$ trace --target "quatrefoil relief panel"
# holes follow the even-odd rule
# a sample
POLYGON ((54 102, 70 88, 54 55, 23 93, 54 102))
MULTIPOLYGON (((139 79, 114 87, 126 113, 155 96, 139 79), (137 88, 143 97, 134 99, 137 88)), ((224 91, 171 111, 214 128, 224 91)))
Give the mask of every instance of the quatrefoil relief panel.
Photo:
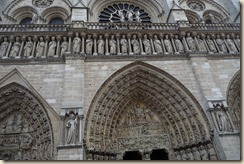
POLYGON ((204 3, 199 1, 200 0, 191 0, 187 2, 187 6, 191 9, 197 11, 203 11, 205 8, 205 4, 204 3))
POLYGON ((37 7, 40 8, 45 8, 51 5, 52 5, 54 0, 32 0, 32 4, 37 7))

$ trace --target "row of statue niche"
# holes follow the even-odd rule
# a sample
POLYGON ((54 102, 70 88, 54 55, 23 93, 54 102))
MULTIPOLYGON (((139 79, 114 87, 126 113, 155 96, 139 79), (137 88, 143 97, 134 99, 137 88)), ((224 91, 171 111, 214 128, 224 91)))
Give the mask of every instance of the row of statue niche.
MULTIPOLYGON (((63 56, 68 50, 69 44, 65 35, 62 40, 61 45, 58 44, 55 36, 51 36, 51 40, 47 44, 42 36, 38 38, 36 46, 32 40, 32 37, 29 36, 22 50, 22 45, 20 41, 20 37, 16 37, 15 41, 12 45, 8 42, 8 38, 4 36, 4 40, 0 46, 0 58, 6 57, 13 58, 20 57, 23 50, 23 57, 33 57, 40 58, 45 57, 45 51, 47 51, 47 57, 56 57, 63 56)), ((148 39, 147 35, 145 34, 142 39, 140 44, 140 40, 135 33, 129 43, 124 34, 119 41, 119 48, 122 55, 132 54, 136 55, 145 54, 163 54, 182 53, 186 52, 184 44, 184 38, 180 39, 178 35, 174 35, 174 38, 170 39, 168 33, 160 40, 157 35, 153 35, 153 39, 148 39)), ((239 35, 236 35, 236 39, 232 40, 229 34, 226 35, 226 39, 222 39, 218 34, 216 39, 212 39, 208 34, 205 40, 198 35, 194 39, 189 32, 187 35, 185 39, 188 46, 188 50, 193 52, 198 51, 214 53, 223 53, 232 52, 234 53, 240 51, 240 40, 239 35)), ((95 53, 94 41, 89 34, 85 41, 85 53, 88 55, 114 55, 118 54, 118 44, 113 34, 108 41, 108 50, 107 50, 105 41, 102 35, 99 36, 96 47, 97 49, 95 53)), ((74 38, 72 42, 73 46, 73 53, 81 53, 81 38, 79 38, 79 33, 76 33, 74 38)))
POLYGON ((26 58, 30 58, 34 57, 39 58, 45 58, 46 50, 47 52, 47 57, 56 57, 63 56, 65 52, 69 51, 68 50, 68 46, 67 37, 63 37, 63 41, 62 41, 61 45, 58 44, 55 36, 52 36, 50 41, 47 43, 45 42, 44 37, 40 36, 38 40, 37 38, 36 45, 31 36, 27 37, 27 41, 25 43, 21 41, 20 37, 17 36, 12 44, 9 42, 7 37, 4 37, 4 41, 1 43, 0 48, 0 58, 19 58, 21 57, 26 58), (23 43, 23 47, 22 44, 22 42, 23 43))
POLYGON ((175 154, 176 160, 218 160, 216 152, 214 149, 212 144, 210 143, 206 145, 202 145, 198 147, 197 146, 190 148, 184 150, 184 149, 176 151, 175 150, 175 154))

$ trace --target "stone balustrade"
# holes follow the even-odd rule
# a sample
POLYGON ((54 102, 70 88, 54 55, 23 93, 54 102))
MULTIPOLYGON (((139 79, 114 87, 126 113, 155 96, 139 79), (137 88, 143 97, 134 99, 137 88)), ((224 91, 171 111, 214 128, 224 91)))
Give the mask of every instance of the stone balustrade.
POLYGON ((95 23, 91 22, 87 23, 75 22, 71 25, 0 25, 0 59, 6 59, 13 58, 17 59, 24 58, 58 58, 71 55, 92 56, 127 56, 134 55, 138 56, 142 55, 147 56, 160 55, 167 56, 165 55, 174 56, 188 54, 240 54, 240 36, 239 25, 235 24, 220 25, 188 24, 193 31, 189 32, 189 27, 186 27, 187 24, 178 29, 178 24, 156 24, 152 23, 148 24, 130 23, 95 23), (114 29, 112 30, 105 30, 107 29, 114 29))

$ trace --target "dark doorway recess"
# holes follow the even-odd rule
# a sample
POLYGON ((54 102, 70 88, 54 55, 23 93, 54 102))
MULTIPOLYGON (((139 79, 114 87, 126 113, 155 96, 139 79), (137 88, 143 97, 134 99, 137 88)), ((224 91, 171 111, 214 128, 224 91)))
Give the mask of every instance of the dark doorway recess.
POLYGON ((153 160, 168 160, 168 153, 163 149, 156 149, 158 150, 153 150, 150 156, 150 159, 153 160))
POLYGON ((126 152, 124 156, 123 155, 123 160, 142 160, 142 158, 138 151, 130 151, 126 152))

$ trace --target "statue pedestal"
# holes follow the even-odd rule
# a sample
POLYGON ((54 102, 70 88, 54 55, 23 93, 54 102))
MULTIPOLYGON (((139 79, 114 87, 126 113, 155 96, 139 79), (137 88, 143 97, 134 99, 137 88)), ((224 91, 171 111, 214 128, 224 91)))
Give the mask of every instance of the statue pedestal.
POLYGON ((58 146, 57 149, 58 153, 57 154, 57 160, 83 160, 83 148, 81 144, 69 144, 71 145, 66 145, 58 146))

